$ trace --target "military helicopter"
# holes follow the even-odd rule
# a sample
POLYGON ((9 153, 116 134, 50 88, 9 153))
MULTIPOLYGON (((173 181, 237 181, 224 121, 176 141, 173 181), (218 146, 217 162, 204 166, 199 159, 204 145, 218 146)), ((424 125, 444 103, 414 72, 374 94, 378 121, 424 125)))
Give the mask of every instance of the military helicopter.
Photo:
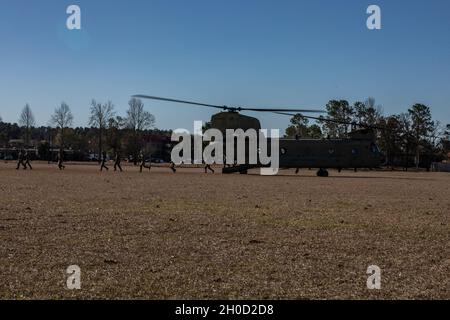
MULTIPOLYGON (((378 168, 384 163, 384 156, 380 151, 375 141, 376 136, 375 131, 378 127, 340 121, 318 117, 306 116, 302 113, 322 113, 326 111, 313 109, 259 108, 233 107, 209 104, 176 99, 159 97, 139 94, 132 97, 200 106, 224 110, 211 116, 211 127, 223 132, 227 129, 240 129, 244 130, 253 129, 258 130, 262 128, 258 119, 240 114, 241 111, 268 112, 288 116, 295 116, 293 112, 300 113, 302 117, 318 120, 334 122, 343 124, 352 125, 352 131, 348 134, 348 138, 324 138, 320 139, 284 138, 279 138, 279 169, 318 168, 317 177, 328 177, 329 173, 327 169, 333 168, 339 171, 346 168, 351 168, 355 171, 359 168, 378 168)), ((261 164, 240 164, 222 168, 222 174, 236 173, 247 174, 249 169, 263 167, 261 164)))

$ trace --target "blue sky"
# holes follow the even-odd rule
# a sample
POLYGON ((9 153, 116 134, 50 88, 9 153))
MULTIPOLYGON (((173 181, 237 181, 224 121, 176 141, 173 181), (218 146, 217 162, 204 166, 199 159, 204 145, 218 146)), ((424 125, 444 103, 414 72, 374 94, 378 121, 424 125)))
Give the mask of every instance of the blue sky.
MULTIPOLYGON (((176 0, 113 0, 66 1, 62 0, 0 0, 0 115, 4 121, 16 122, 22 107, 29 102, 39 124, 47 124, 55 107, 63 101, 67 102, 74 113, 76 125, 87 125, 90 100, 94 98, 101 101, 112 100, 118 113, 124 115, 130 95, 139 93, 157 95, 220 104, 260 107, 289 107, 322 108, 331 99, 363 100, 372 95, 388 114, 403 112, 417 101, 431 106, 435 119, 450 123, 450 0, 415 1, 399 0, 392 1, 336 0, 303 1, 271 0, 176 0), (71 4, 80 5, 82 13, 82 31, 66 30, 66 7, 71 4), (371 4, 380 5, 382 12, 382 30, 371 31, 366 28, 366 9, 371 4)), ((146 109, 155 115, 157 128, 192 128, 194 120, 208 120, 215 110, 145 100, 146 109)), ((285 129, 289 120, 282 116, 247 113, 261 119, 263 127, 285 129)))

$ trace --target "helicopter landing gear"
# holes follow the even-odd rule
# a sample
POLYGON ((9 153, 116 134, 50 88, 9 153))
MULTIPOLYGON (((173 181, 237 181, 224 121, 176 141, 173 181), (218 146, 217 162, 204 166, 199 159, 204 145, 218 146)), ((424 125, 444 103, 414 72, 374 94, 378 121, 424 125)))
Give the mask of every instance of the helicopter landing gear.
POLYGON ((322 168, 320 168, 317 172, 317 176, 320 177, 328 177, 329 175, 328 171, 326 169, 322 168))
POLYGON ((242 170, 238 172, 241 174, 248 174, 248 170, 242 170))

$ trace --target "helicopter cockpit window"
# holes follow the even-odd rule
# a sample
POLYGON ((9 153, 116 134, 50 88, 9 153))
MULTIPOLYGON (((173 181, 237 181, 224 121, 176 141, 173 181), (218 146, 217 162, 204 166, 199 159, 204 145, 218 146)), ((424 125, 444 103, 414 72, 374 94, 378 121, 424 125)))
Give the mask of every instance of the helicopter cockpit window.
POLYGON ((280 151, 281 154, 284 155, 288 152, 287 151, 285 148, 281 148, 280 151))

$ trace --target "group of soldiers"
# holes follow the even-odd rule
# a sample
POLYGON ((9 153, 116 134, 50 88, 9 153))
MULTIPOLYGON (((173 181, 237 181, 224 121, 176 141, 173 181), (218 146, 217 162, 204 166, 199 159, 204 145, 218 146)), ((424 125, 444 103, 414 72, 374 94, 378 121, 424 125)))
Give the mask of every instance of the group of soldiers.
MULTIPOLYGON (((124 171, 123 170, 121 166, 121 157, 119 152, 116 152, 115 155, 114 159, 114 163, 113 168, 114 166, 114 171, 116 171, 119 169, 120 172, 124 171)), ((105 151, 103 151, 100 164, 100 171, 104 171, 102 170, 105 169, 108 171, 109 169, 106 164, 108 160, 107 155, 105 151)), ((142 173, 142 169, 141 167, 141 171, 142 173)))
MULTIPOLYGON (((29 167, 30 171, 32 169, 29 152, 20 150, 18 156, 17 171, 22 166, 24 170, 29 167)), ((151 165, 151 161, 147 162, 143 152, 140 152, 138 158, 138 162, 141 173, 144 168, 150 171, 152 166, 151 165)), ((109 171, 109 167, 107 165, 108 160, 107 153, 103 151, 101 156, 100 167, 100 171, 106 170, 109 171)), ((114 171, 119 170, 121 173, 123 170, 121 166, 121 156, 119 152, 115 153, 113 168, 114 166, 114 171)), ((62 149, 58 154, 58 167, 61 171, 65 169, 64 160, 64 153, 62 149)), ((215 172, 210 164, 205 164, 204 169, 206 174, 208 170, 213 173, 215 172)), ((176 168, 175 163, 171 161, 169 167, 173 173, 176 173, 176 168)))
MULTIPOLYGON (((147 162, 149 163, 147 165, 146 159, 143 153, 144 152, 141 152, 138 157, 139 166, 140 168, 140 172, 142 172, 144 167, 150 171, 151 169, 151 161, 147 162)), ((171 169, 173 173, 176 173, 175 162, 174 164, 171 160, 169 168, 171 169)))
MULTIPOLYGON (((147 164, 147 161, 142 151, 138 156, 138 159, 139 169, 141 173, 145 167, 147 169, 150 171, 152 167, 151 165, 151 161, 150 160, 147 164)), ((114 162, 114 170, 115 172, 118 168, 122 173, 122 168, 120 164, 121 162, 121 158, 120 154, 117 152, 115 153, 114 162)), ((105 150, 102 154, 101 160, 100 171, 103 171, 103 169, 109 170, 109 169, 106 164, 108 160, 105 150)), ((169 167, 172 171, 174 173, 176 173, 176 169, 175 165, 176 164, 171 161, 169 167)))
MULTIPOLYGON (((150 171, 151 169, 151 161, 147 163, 143 153, 141 151, 138 157, 138 162, 140 170, 140 172, 142 172, 144 167, 150 171)), ((121 173, 123 170, 121 166, 121 156, 119 152, 115 153, 113 168, 114 166, 114 171, 117 171, 118 168, 121 173)), ((100 171, 103 171, 103 169, 109 170, 108 166, 107 165, 108 159, 107 155, 105 151, 103 151, 100 163, 100 171)), ((175 174, 176 170, 175 165, 172 161, 170 164, 170 168, 175 174)))
POLYGON ((24 151, 20 150, 18 156, 18 161, 16 169, 17 170, 21 169, 20 168, 21 165, 25 171, 29 166, 30 171, 31 170, 33 169, 31 165, 29 153, 26 151, 24 151))

